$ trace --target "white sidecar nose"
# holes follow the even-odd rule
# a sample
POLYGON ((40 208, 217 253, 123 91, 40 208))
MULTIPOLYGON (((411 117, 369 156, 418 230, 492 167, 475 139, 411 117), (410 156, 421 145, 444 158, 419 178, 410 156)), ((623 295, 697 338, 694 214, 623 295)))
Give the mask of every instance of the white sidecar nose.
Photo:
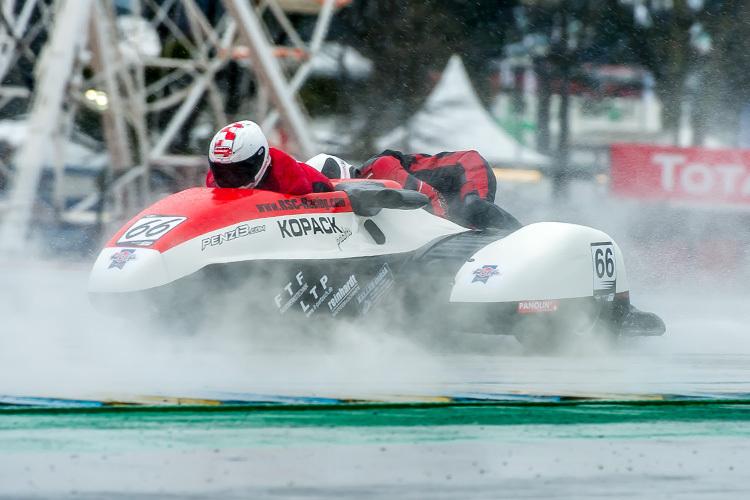
POLYGON ((163 285, 169 282, 169 278, 162 254, 157 250, 142 248, 108 247, 103 249, 94 263, 89 279, 88 292, 93 293, 110 293, 133 292, 163 285))

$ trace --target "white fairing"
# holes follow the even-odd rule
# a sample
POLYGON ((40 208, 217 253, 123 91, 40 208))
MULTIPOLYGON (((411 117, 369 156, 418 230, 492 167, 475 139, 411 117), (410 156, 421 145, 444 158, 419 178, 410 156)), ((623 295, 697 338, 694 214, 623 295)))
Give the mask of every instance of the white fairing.
POLYGON ((402 210, 384 209, 374 217, 361 217, 350 212, 340 213, 318 213, 264 218, 240 223, 201 235, 162 253, 145 248, 131 247, 107 247, 102 251, 93 267, 89 283, 89 291, 106 293, 139 291, 160 286, 189 275, 210 264, 250 261, 342 259, 411 252, 439 238, 468 230, 449 221, 433 216, 423 210, 402 210), (373 220, 387 240, 379 245, 363 225, 369 219, 373 220))
POLYGON ((481 249, 457 273, 451 295, 451 302, 501 302, 538 301, 596 296, 600 295, 611 301, 616 293, 628 291, 628 286, 624 263, 620 249, 610 236, 600 231, 588 227, 564 223, 542 222, 526 226, 504 238, 481 249))
POLYGON ((89 280, 89 292, 114 293, 152 288, 170 282, 165 260, 160 252, 151 249, 139 248, 106 247, 99 255, 94 264, 89 280))

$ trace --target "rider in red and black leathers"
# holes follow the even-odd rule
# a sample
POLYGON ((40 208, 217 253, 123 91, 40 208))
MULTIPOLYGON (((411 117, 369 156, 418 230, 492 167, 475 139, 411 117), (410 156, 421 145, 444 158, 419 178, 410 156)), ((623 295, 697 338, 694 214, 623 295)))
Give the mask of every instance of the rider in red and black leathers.
POLYGON ((482 229, 491 227, 502 228, 516 228, 522 226, 514 217, 494 204, 497 183, 494 173, 482 156, 476 151, 443 152, 435 155, 419 154, 406 154, 391 150, 385 150, 364 163, 357 172, 357 176, 363 178, 375 178, 396 180, 404 189, 416 190, 429 196, 433 213, 463 225, 476 227, 482 229))
MULTIPOLYGON (((280 150, 273 148, 268 148, 271 162, 263 180, 254 188, 292 195, 300 195, 323 192, 329 192, 334 190, 330 180, 318 171, 304 163, 297 161, 289 155, 280 150)), ((218 187, 210 170, 206 177, 206 187, 218 187)))

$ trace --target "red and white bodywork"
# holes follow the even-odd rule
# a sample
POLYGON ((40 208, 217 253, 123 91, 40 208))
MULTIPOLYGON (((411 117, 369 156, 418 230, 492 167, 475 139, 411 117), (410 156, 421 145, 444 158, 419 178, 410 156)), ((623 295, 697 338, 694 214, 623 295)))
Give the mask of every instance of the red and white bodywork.
MULTIPOLYGON (((408 314, 421 322, 467 326, 475 318, 496 333, 510 333, 505 327, 532 315, 560 316, 583 303, 599 317, 602 310, 629 303, 629 290, 622 254, 616 243, 602 231, 577 225, 547 222, 528 225, 514 231, 473 231, 419 209, 428 200, 419 193, 403 191, 388 181, 374 183, 340 182, 341 192, 292 196, 257 190, 194 188, 169 196, 141 212, 113 236, 97 258, 90 276, 89 291, 94 303, 115 302, 142 295, 155 303, 168 294, 173 301, 197 295, 183 293, 189 283, 229 292, 258 280, 254 293, 248 295, 248 305, 278 318, 296 311, 311 319, 316 316, 388 316, 392 308, 408 304, 408 314)), ((173 307, 194 307, 195 301, 173 307)))

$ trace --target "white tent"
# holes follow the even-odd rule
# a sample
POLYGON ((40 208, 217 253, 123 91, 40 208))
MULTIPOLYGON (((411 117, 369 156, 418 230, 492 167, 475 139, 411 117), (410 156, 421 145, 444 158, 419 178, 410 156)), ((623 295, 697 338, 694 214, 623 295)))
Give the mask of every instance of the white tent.
POLYGON ((549 164, 549 158, 521 144, 504 131, 493 119, 482 105, 467 75, 461 59, 458 55, 453 55, 450 60, 438 83, 428 98, 425 104, 405 125, 378 139, 376 144, 379 149, 396 149, 404 152, 433 154, 445 151, 476 150, 493 166, 537 167, 549 164))

